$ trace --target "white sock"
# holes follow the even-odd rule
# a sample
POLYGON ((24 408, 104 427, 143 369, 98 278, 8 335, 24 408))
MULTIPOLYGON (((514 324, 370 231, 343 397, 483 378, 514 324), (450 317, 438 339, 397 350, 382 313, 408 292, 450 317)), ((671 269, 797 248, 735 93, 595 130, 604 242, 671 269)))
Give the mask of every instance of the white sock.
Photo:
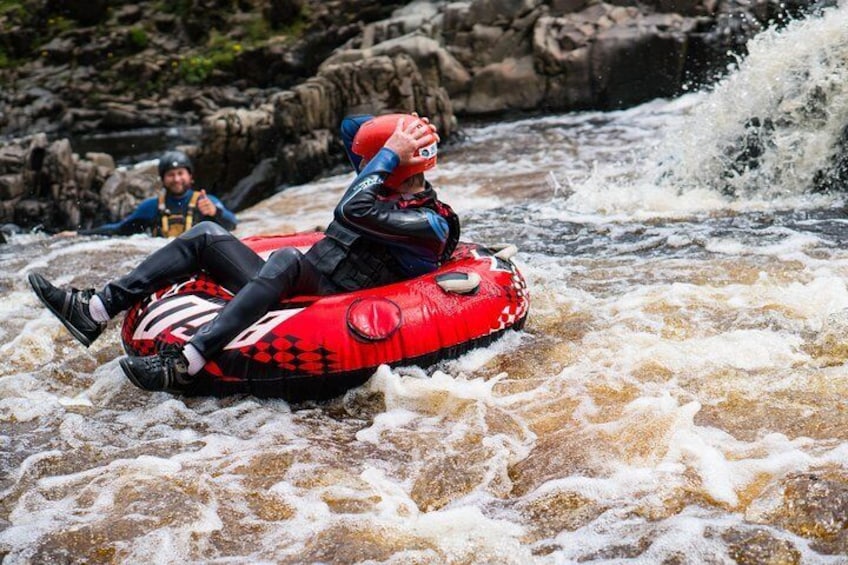
POLYGON ((189 343, 184 346, 184 347, 182 352, 189 364, 188 367, 188 374, 193 375, 197 374, 207 362, 206 360, 196 347, 189 343))
POLYGON ((94 295, 89 302, 89 313, 94 321, 100 323, 104 323, 109 321, 110 317, 107 312, 104 304, 98 295, 94 295))

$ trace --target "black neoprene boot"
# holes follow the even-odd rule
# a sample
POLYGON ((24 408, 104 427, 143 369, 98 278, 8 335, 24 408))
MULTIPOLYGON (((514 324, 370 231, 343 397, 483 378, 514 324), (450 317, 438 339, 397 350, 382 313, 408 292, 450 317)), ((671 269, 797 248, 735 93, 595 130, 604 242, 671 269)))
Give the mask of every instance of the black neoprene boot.
POLYGON ((87 347, 99 336, 106 327, 106 323, 97 322, 90 316, 89 303, 95 293, 94 289, 80 290, 76 289, 66 290, 57 288, 41 275, 34 273, 28 275, 28 280, 39 299, 64 325, 75 338, 87 347))
POLYGON ((188 372, 188 362, 179 346, 171 345, 162 349, 159 353, 148 356, 131 356, 121 359, 119 363, 123 371, 133 384, 140 388, 150 391, 181 392, 195 380, 188 372))

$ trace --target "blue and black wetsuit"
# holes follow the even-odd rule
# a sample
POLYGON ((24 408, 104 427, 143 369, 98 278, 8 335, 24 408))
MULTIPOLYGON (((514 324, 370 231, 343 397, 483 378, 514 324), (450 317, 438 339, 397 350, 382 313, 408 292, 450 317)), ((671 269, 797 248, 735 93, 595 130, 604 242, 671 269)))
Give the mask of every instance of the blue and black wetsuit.
MULTIPOLYGON (((405 199, 385 188, 382 181, 398 166, 398 156, 384 147, 361 171, 355 155, 350 159, 358 173, 338 204, 325 236, 305 254, 293 248, 278 249, 265 261, 238 239, 217 224, 202 222, 151 255, 129 274, 108 284, 99 294, 109 314, 114 316, 156 289, 202 270, 235 295, 214 320, 200 328, 189 342, 209 360, 242 331, 260 318, 281 299, 297 295, 324 295, 388 284, 433 271, 451 255, 458 241, 460 228, 458 218, 448 206, 440 202, 429 183, 423 192, 405 199)), ((350 156, 349 143, 362 121, 343 122, 342 133, 350 156)))
POLYGON ((343 289, 350 290, 386 284, 426 273, 434 270, 451 255, 459 239, 460 227, 458 218, 451 208, 438 200, 432 187, 428 182, 424 191, 414 195, 400 195, 384 187, 383 181, 399 164, 399 157, 389 149, 383 148, 360 170, 361 158, 351 152, 352 140, 360 125, 372 116, 359 116, 345 119, 342 124, 342 136, 348 156, 358 174, 341 199, 334 212, 334 220, 327 229, 325 238, 308 257, 315 265, 317 269, 343 289))
POLYGON ((79 235, 130 235, 147 231, 156 236, 164 236, 179 235, 182 230, 170 233, 163 233, 163 216, 165 216, 165 222, 189 227, 201 221, 212 221, 231 231, 237 224, 236 216, 224 206, 218 198, 212 195, 206 195, 217 208, 216 216, 203 216, 196 208, 195 190, 190 189, 179 198, 165 191, 165 197, 153 197, 143 200, 129 216, 117 222, 105 224, 94 228, 77 230, 79 235))

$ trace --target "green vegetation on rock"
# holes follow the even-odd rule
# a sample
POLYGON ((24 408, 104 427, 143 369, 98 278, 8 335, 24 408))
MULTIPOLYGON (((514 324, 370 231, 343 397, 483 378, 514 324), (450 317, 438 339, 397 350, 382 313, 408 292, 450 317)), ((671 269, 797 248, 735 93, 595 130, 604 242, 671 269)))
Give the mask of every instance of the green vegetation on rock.
POLYGON ((242 45, 213 30, 205 48, 194 54, 180 59, 178 71, 181 78, 190 84, 199 84, 205 82, 215 70, 231 70, 237 55, 242 51, 242 45))
POLYGON ((133 27, 128 32, 128 40, 131 47, 132 48, 137 51, 141 51, 147 47, 149 43, 149 38, 147 33, 142 27, 133 27))

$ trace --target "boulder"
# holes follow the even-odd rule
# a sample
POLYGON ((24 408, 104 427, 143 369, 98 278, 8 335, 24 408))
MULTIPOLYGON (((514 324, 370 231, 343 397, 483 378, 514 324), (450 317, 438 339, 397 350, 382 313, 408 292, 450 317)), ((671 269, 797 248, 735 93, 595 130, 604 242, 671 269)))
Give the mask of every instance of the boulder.
POLYGON ((21 174, 18 173, 14 174, 10 174, 0 175, 0 200, 9 200, 16 199, 23 196, 26 192, 26 188, 21 174))
POLYGON ((87 227, 104 222, 113 222, 125 217, 131 213, 141 201, 157 194, 161 185, 155 165, 148 165, 125 170, 115 170, 104 182, 99 194, 101 216, 89 224, 82 223, 87 227))
POLYGON ((359 113, 384 113, 390 111, 416 111, 431 118, 446 140, 455 129, 455 120, 448 93, 437 84, 425 79, 412 58, 403 54, 395 56, 378 56, 334 63, 323 66, 318 75, 291 89, 272 96, 268 104, 251 111, 229 109, 203 121, 201 152, 197 159, 198 179, 238 209, 240 205, 256 202, 278 186, 306 182, 344 159, 337 132, 344 115, 359 113), (272 182, 267 167, 274 166, 274 177, 272 182))
POLYGON ((683 82, 688 32, 695 27, 695 21, 675 15, 659 15, 623 20, 607 30, 600 31, 592 48, 590 58, 594 81, 592 86, 596 102, 603 108, 610 109, 627 107, 659 97, 667 97, 678 93, 683 82))
MULTIPOLYGON (((797 15, 808 8, 805 0, 776 3, 765 0, 609 0, 470 0, 450 2, 383 0, 330 0, 313 4, 304 0, 266 0, 234 3, 230 0, 190 0, 179 14, 162 12, 146 1, 124 6, 105 0, 68 3, 61 14, 85 25, 57 32, 45 23, 55 12, 50 3, 35 2, 31 12, 10 11, 0 16, 0 49, 17 64, 0 69, 0 100, 0 134, 42 133, 25 141, 0 144, 0 209, 5 219, 46 225, 120 218, 140 200, 141 186, 126 186, 127 177, 103 156, 74 157, 67 141, 48 142, 46 137, 151 127, 203 124, 197 162, 198 183, 213 190, 235 209, 252 204, 288 184, 307 181, 344 159, 336 131, 344 114, 413 110, 430 117, 447 140, 456 128, 456 115, 491 115, 513 111, 560 111, 619 108, 678 93, 684 84, 707 82, 725 71, 728 60, 746 49, 747 40, 781 15, 797 15), (184 77, 181 53, 207 53, 212 68, 184 77)), ((844 185, 848 165, 840 158, 816 177, 816 186, 824 191, 844 185)), ((155 177, 143 183, 153 192, 158 183, 155 177)))
POLYGON ((40 228, 48 227, 56 224, 55 219, 55 213, 56 209, 53 203, 48 201, 42 201, 31 199, 22 199, 16 203, 13 215, 13 223, 23 226, 29 227, 40 228))
MULTIPOLYGON (((495 62, 500 62, 507 58, 520 58, 532 52, 532 34, 536 20, 545 14, 546 6, 535 7, 524 13, 516 14, 514 18, 508 21, 501 18, 491 18, 475 19, 473 10, 474 4, 455 3, 446 8, 443 24, 443 33, 445 48, 467 69, 471 72, 495 62)), ((527 3, 528 8, 538 3, 527 3)))
POLYGON ((91 162, 98 167, 104 169, 106 176, 116 169, 115 159, 109 154, 100 152, 89 152, 85 154, 85 159, 91 162))
POLYGON ((74 153, 69 140, 61 138, 50 143, 43 133, 4 145, 0 151, 0 222, 12 222, 26 228, 39 227, 48 231, 86 227, 121 218, 130 213, 142 199, 155 193, 159 185, 156 169, 153 165, 128 171, 117 171, 113 157, 104 153, 88 153, 84 160, 74 153))
POLYGON ((746 515, 747 520, 772 525, 806 539, 811 549, 821 554, 844 556, 848 550, 848 478, 839 473, 817 472, 815 473, 791 474, 764 491, 759 500, 753 502, 746 515))
POLYGON ((386 41, 370 48, 341 50, 322 65, 322 69, 341 64, 377 57, 392 57, 405 54, 412 58, 427 84, 440 85, 453 97, 467 91, 472 76, 460 62, 435 40, 416 32, 386 41))
POLYGON ((535 71, 532 57, 528 56, 520 59, 509 58, 501 62, 491 64, 477 72, 473 78, 466 104, 457 103, 457 108, 468 113, 479 114, 498 112, 506 110, 531 110, 537 107, 545 94, 545 81, 535 71))
POLYGON ((592 79, 592 71, 590 61, 591 43, 595 35, 595 26, 568 18, 544 17, 538 20, 534 34, 533 42, 536 66, 547 79, 546 101, 552 108, 586 108, 591 106, 593 100, 592 79))
POLYGON ((542 0, 472 0, 468 8, 469 17, 474 21, 484 25, 508 25, 514 20, 523 16, 543 3, 542 0))
POLYGON ((42 181, 43 185, 57 186, 62 185, 75 185, 75 161, 73 151, 69 140, 65 139, 60 139, 48 145, 45 151, 44 159, 40 171, 42 175, 42 181))
POLYGON ((12 199, 10 200, 0 200, 0 222, 5 226, 17 225, 13 223, 15 218, 15 210, 20 199, 12 199))
POLYGON ((204 119, 201 137, 202 150, 195 159, 196 177, 199 186, 210 187, 220 196, 229 193, 238 183, 242 179, 251 173, 261 156, 271 151, 270 139, 273 134, 273 119, 270 105, 265 105, 254 110, 238 109, 221 110, 204 119))
POLYGON ((272 158, 266 158, 261 161, 248 176, 240 180, 223 200, 229 209, 240 210, 250 206, 273 194, 276 190, 276 160, 272 158))
POLYGON ((547 94, 542 103, 549 108, 562 110, 593 107, 607 109, 619 108, 678 93, 685 80, 687 36, 696 26, 696 20, 675 15, 659 14, 644 16, 636 9, 596 4, 578 13, 559 17, 545 16, 537 20, 533 36, 533 50, 538 70, 547 78, 547 94))
POLYGON ((19 141, 0 146, 0 174, 19 173, 24 169, 27 150, 23 142, 19 141))

